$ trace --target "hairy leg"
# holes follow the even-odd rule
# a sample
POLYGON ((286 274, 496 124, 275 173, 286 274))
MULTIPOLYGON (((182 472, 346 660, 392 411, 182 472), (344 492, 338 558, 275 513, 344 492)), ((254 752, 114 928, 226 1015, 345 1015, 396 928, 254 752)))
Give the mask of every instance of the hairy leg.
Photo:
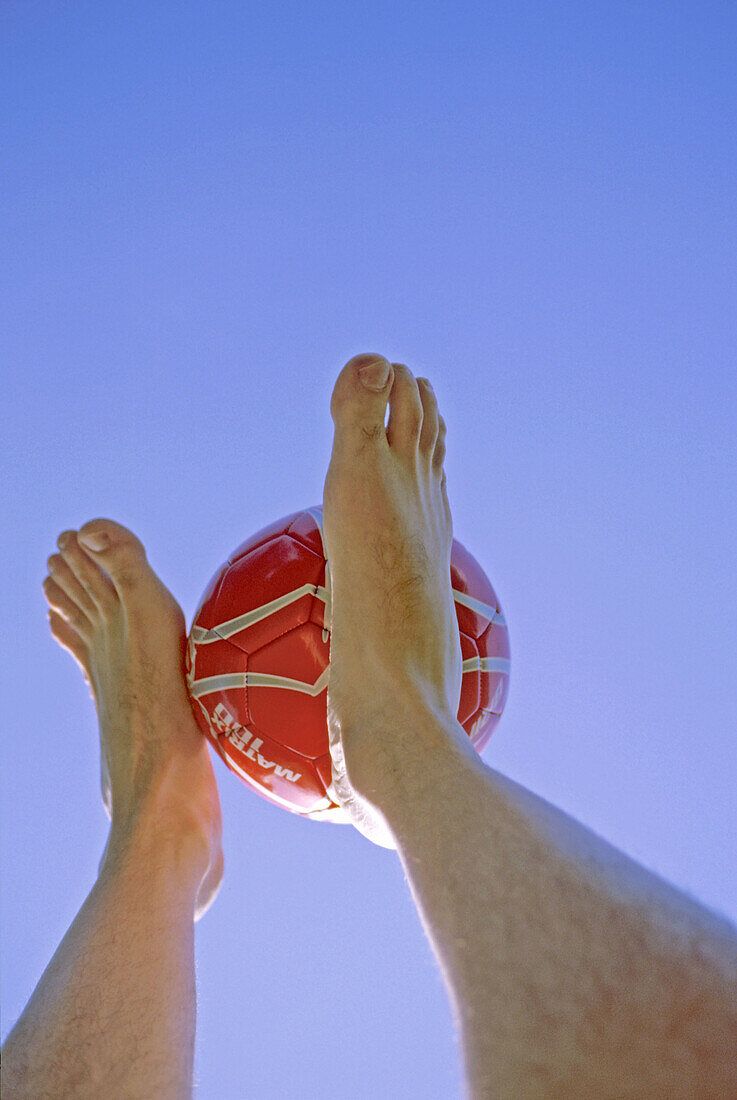
POLYGON ((395 840, 420 917, 440 965, 456 1016, 470 1096, 503 1100, 586 1100, 592 1097, 661 1100, 705 1100, 737 1095, 737 928, 623 854, 574 819, 525 788, 489 768, 458 739, 459 725, 427 715, 414 722, 415 761, 397 759, 397 781, 379 804, 395 840))
POLYGON ((450 582, 451 518, 443 470, 446 431, 431 386, 404 367, 367 354, 350 361, 339 375, 331 401, 336 436, 325 486, 324 523, 334 589, 328 714, 336 789, 357 827, 376 842, 397 849, 456 1012, 471 1096, 496 1100, 626 1097, 636 1100, 689 1100, 737 1096, 737 931, 626 857, 568 816, 482 764, 456 719, 461 683, 460 645, 450 582), (363 385, 361 368, 373 371, 373 389, 363 385))
POLYGON ((11 1100, 43 1100, 47 1097, 108 1098, 115 1100, 144 1097, 181 1098, 191 1095, 195 1024, 193 925, 214 900, 223 877, 222 828, 220 805, 209 749, 196 724, 187 695, 184 666, 185 622, 181 608, 148 564, 143 546, 133 533, 111 520, 92 520, 78 532, 66 531, 58 539, 60 553, 51 555, 44 590, 49 604, 52 635, 78 662, 92 695, 99 718, 103 804, 111 820, 109 839, 100 864, 99 877, 2 1049, 3 1096, 11 1100))
POLYGON ((184 1100, 192 1095, 196 1008, 194 960, 194 909, 204 870, 204 852, 183 835, 180 845, 170 835, 157 842, 155 832, 135 837, 126 850, 104 860, 97 881, 40 980, 26 1008, 2 1048, 2 1095, 5 1100, 43 1100, 66 1097, 76 1100, 128 1100, 150 1096, 163 1100, 184 1100))

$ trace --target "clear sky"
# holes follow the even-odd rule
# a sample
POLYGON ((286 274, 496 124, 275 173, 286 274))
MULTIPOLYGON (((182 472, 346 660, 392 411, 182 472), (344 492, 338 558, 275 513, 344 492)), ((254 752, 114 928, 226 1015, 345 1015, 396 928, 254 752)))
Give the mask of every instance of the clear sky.
MULTIPOLYGON (((2 158, 3 582, 7 639, 2 667, 2 1037, 9 1031, 93 884, 106 836, 94 709, 76 664, 50 637, 41 585, 58 533, 101 514, 132 527, 190 620, 206 582, 230 550, 273 519, 320 502, 333 434, 328 400, 340 367, 358 351, 377 351, 432 380, 448 430, 447 478, 456 536, 482 564, 503 602, 513 649, 508 708, 484 755, 488 763, 572 814, 621 849, 731 919, 737 919, 737 705, 735 697, 737 348, 735 7, 726 3, 329 2, 249 4, 230 0, 7 0, 0 6, 2 158)), ((199 1008, 196 1067, 199 1100, 460 1098, 460 1067, 446 994, 397 858, 348 828, 304 821, 260 800, 216 759, 225 821, 226 882, 196 932, 199 1008)))

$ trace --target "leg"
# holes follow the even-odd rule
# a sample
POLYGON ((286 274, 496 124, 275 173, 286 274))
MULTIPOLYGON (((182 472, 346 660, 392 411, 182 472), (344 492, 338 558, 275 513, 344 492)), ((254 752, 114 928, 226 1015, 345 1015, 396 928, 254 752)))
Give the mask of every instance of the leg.
POLYGON ((551 804, 484 765, 470 746, 460 743, 461 726, 429 716, 414 725, 417 766, 412 781, 403 765, 406 781, 390 788, 378 804, 391 830, 426 932, 436 953, 455 1012, 471 1096, 514 1100, 618 1096, 682 1100, 737 1095, 737 929, 628 858, 551 804))
POLYGON ((44 587, 49 604, 52 634, 80 665, 95 702, 100 723, 103 800, 112 825, 96 883, 3 1047, 3 1096, 11 1100, 36 1100, 41 1097, 112 1098, 144 1097, 181 1098, 191 1096, 195 1024, 194 923, 213 901, 223 876, 222 825, 219 799, 208 746, 199 732, 188 699, 184 674, 185 624, 182 610, 148 564, 142 544, 129 530, 109 520, 97 520, 59 537, 60 555, 52 554, 44 587))
POLYGON ((352 360, 339 375, 331 402, 336 434, 325 486, 324 527, 334 589, 328 715, 337 792, 359 829, 383 843, 388 836, 401 857, 423 924, 440 964, 460 1028, 470 1092, 475 1097, 509 1100, 618 1096, 677 1099, 737 1096, 737 939, 736 930, 638 866, 552 806, 482 764, 456 720, 462 663, 450 581, 451 518, 443 472, 445 428, 430 386, 399 364, 384 363, 370 390, 358 373, 376 357, 368 355, 352 360))
POLYGON ((90 1100, 104 1096, 114 1100, 147 1096, 177 1100, 191 1097, 195 1037, 194 908, 203 873, 202 853, 164 841, 153 846, 149 837, 112 862, 106 860, 91 892, 44 973, 24 1011, 2 1048, 2 1095, 9 1100, 39 1100, 50 1096, 90 1100))

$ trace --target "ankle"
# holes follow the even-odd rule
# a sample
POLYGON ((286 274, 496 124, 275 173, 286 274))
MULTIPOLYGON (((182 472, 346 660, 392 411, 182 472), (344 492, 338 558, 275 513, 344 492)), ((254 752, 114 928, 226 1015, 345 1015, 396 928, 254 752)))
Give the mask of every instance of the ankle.
POLYGON ((356 793, 385 815, 390 824, 397 810, 425 803, 460 773, 483 765, 463 728, 455 717, 426 705, 418 704, 412 710, 411 715, 395 713, 391 718, 385 716, 358 729, 343 732, 343 742, 349 779, 356 793))

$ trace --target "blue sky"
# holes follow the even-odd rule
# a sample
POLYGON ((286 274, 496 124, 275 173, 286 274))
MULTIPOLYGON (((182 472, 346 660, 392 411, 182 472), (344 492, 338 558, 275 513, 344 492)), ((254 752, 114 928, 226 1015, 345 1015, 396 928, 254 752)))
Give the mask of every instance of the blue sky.
MULTIPOLYGON (((723 3, 326 3, 81 0, 73 4, 10 0, 0 8, 4 258, 0 341, 5 409, 2 566, 9 636, 3 663, 2 878, 2 1037, 9 1031, 93 883, 106 835, 94 710, 75 662, 50 639, 41 584, 58 532, 103 514, 131 526, 191 620, 204 585, 228 552, 273 519, 320 502, 332 442, 329 396, 341 366, 358 351, 377 351, 432 380, 448 430, 447 479, 456 535, 483 565, 502 601, 512 640, 511 692, 503 719, 483 755, 489 764, 569 812, 629 855, 737 921, 735 626, 737 541, 735 317, 735 9, 723 3)), ((462 1096, 448 1000, 397 858, 348 828, 305 822, 256 798, 216 759, 225 819, 226 880, 217 903, 196 928, 199 1007, 196 1072, 200 1100, 462 1096)))

